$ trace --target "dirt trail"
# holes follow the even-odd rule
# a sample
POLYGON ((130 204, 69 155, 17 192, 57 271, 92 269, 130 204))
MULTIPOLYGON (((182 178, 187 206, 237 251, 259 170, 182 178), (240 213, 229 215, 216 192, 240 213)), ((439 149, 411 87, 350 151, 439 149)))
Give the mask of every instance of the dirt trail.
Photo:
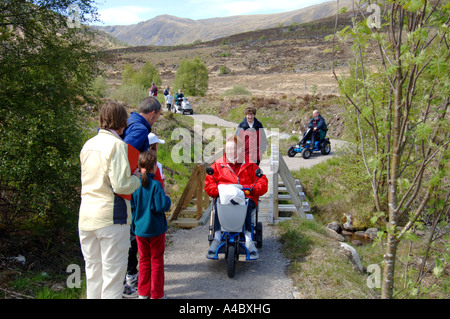
MULTIPOLYGON (((236 265, 236 276, 232 279, 228 278, 226 262, 222 254, 218 260, 210 260, 206 258, 206 253, 209 246, 208 237, 208 226, 200 226, 190 230, 171 229, 167 235, 168 245, 165 252, 165 288, 168 298, 198 299, 292 299, 297 295, 296 290, 285 272, 289 262, 280 252, 281 244, 278 240, 277 228, 266 223, 263 228, 263 247, 259 250, 260 258, 255 261, 245 261, 243 256, 236 265)), ((310 167, 330 157, 330 156, 313 156, 306 161, 299 155, 293 158, 284 157, 287 164, 293 171, 303 167, 310 167)), ((237 124, 209 115, 194 114, 194 117, 207 123, 230 127, 237 127, 237 124)), ((331 156, 336 154, 332 151, 331 156)))

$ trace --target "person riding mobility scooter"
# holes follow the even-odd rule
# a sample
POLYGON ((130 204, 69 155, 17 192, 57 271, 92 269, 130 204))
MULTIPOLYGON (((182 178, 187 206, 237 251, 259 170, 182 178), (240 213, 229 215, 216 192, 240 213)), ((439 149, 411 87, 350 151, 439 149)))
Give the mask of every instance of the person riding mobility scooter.
POLYGON ((235 264, 241 254, 246 256, 246 260, 254 260, 259 258, 258 250, 262 245, 262 223, 258 221, 258 205, 259 197, 265 194, 268 189, 268 179, 254 162, 244 163, 244 153, 242 149, 243 143, 237 135, 227 139, 224 156, 213 163, 211 167, 207 169, 207 175, 205 179, 205 192, 214 199, 214 208, 211 213, 210 228, 208 239, 211 243, 206 258, 218 260, 218 255, 224 253, 227 261, 227 273, 230 278, 234 277, 235 271, 235 264))
POLYGON ((286 153, 290 157, 294 157, 296 153, 301 153, 304 159, 308 159, 314 151, 320 151, 324 155, 328 155, 331 150, 331 145, 329 139, 325 137, 328 130, 325 121, 316 109, 313 113, 313 117, 308 125, 308 130, 304 134, 302 140, 296 145, 291 146, 286 153))
POLYGON ((193 110, 188 100, 184 95, 181 90, 178 90, 178 92, 175 97, 175 100, 174 113, 177 113, 177 111, 183 114, 183 116, 185 112, 190 114, 192 115, 193 114, 193 110))

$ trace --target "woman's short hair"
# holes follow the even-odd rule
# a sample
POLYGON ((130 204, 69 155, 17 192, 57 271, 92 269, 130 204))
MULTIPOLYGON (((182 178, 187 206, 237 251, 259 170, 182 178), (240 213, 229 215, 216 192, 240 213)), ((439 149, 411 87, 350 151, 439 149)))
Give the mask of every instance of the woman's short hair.
POLYGON ((128 114, 124 106, 116 102, 112 101, 107 101, 102 107, 100 111, 99 124, 100 128, 105 129, 119 130, 119 129, 127 127, 128 114))

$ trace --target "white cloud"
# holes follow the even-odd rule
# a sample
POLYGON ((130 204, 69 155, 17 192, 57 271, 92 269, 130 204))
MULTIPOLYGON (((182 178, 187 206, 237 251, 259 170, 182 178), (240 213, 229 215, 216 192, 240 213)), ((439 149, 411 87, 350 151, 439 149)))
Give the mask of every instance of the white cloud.
POLYGON ((153 9, 148 7, 132 6, 124 6, 122 7, 118 7, 105 9, 99 11, 100 19, 104 25, 126 25, 135 24, 148 19, 148 18, 141 15, 153 11, 153 9))

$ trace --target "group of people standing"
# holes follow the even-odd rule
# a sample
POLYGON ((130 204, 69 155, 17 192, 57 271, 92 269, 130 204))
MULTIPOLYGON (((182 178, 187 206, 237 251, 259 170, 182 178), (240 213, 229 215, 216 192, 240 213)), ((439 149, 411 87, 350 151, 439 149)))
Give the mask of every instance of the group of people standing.
MULTIPOLYGON (((98 134, 86 142, 80 153, 82 190, 78 224, 81 248, 85 261, 87 288, 86 293, 88 299, 118 299, 123 297, 125 277, 138 277, 138 293, 140 298, 148 298, 159 299, 164 297, 164 260, 165 234, 167 227, 165 212, 170 209, 171 201, 164 191, 164 176, 157 161, 157 146, 153 148, 155 137, 151 132, 151 127, 158 119, 161 113, 161 105, 155 97, 151 96, 143 100, 137 112, 132 112, 130 116, 122 105, 115 102, 108 102, 101 108, 99 121, 100 127, 98 134), (139 262, 139 276, 137 276, 137 256, 138 252, 140 257, 139 262)), ((163 142, 156 138, 156 143, 163 142)))
MULTIPOLYGON (((184 94, 183 94, 181 89, 178 89, 178 91, 174 98, 174 96, 173 96, 169 86, 168 86, 164 89, 163 96, 164 94, 165 104, 166 106, 168 111, 172 111, 177 106, 175 105, 181 104, 182 99, 184 98, 184 94)), ((158 93, 158 89, 154 82, 152 85, 149 90, 149 96, 152 96, 157 97, 158 93)))
MULTIPOLYGON (((79 234, 81 247, 85 262, 88 300, 104 298, 113 299, 123 297, 125 283, 131 284, 137 282, 137 292, 140 298, 160 299, 165 297, 164 286, 164 262, 165 234, 168 228, 165 213, 171 208, 171 198, 166 194, 161 163, 157 162, 158 144, 165 143, 151 132, 151 127, 158 119, 161 113, 161 105, 155 96, 149 96, 143 100, 137 112, 132 112, 129 117, 124 107, 116 102, 109 101, 101 108, 99 122, 100 128, 97 135, 87 141, 80 152, 82 189, 79 216, 79 234), (138 263, 137 254, 140 258, 138 263), (137 268, 139 262, 139 273, 137 268)), ((226 165, 234 175, 224 170, 217 170, 216 176, 221 183, 235 183, 234 176, 239 180, 251 183, 266 148, 266 139, 262 125, 255 117, 257 109, 250 107, 245 110, 246 118, 240 123, 232 141, 228 141, 224 157, 214 165, 226 165)), ((255 206, 259 197, 267 191, 267 178, 260 179, 252 194, 247 194, 255 206)), ((216 190, 207 176, 205 188, 209 195, 216 196, 216 190)))

